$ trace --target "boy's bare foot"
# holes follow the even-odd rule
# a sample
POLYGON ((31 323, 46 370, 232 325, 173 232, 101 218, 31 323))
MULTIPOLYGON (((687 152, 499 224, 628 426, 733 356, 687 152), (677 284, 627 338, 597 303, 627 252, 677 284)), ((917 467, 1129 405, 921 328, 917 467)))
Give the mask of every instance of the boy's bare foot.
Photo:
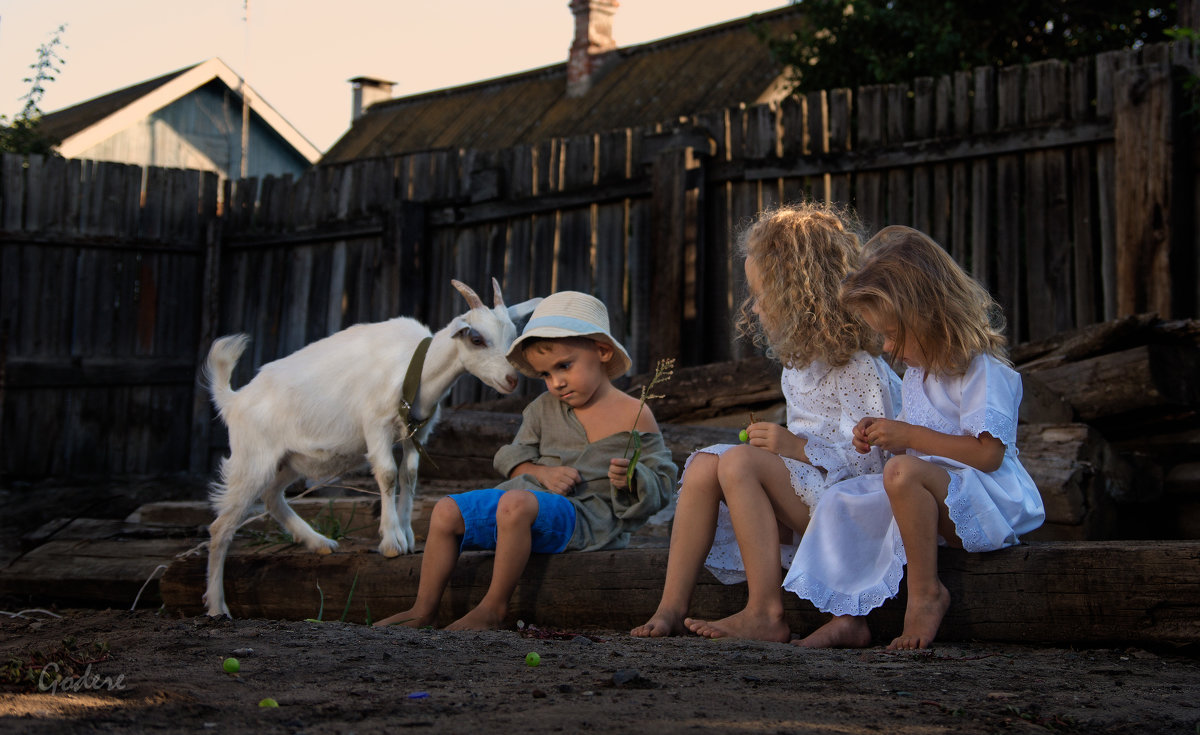
POLYGON ((720 638, 724 637, 779 642, 787 642, 790 638, 790 630, 782 617, 771 617, 754 615, 744 609, 735 614, 717 621, 706 621, 687 617, 684 622, 687 628, 698 635, 710 638, 720 638))
POLYGON ((631 630, 631 635, 635 637, 664 637, 676 635, 682 633, 686 630, 682 615, 670 612, 657 611, 646 623, 631 630))
POLYGON ((871 634, 865 618, 847 615, 835 617, 805 638, 791 641, 793 645, 809 648, 861 648, 868 647, 871 642, 871 634))
POLYGON ((888 650, 908 650, 926 648, 931 644, 950 605, 951 599, 948 590, 939 582, 937 595, 930 597, 914 597, 909 595, 902 634, 888 645, 888 650))
POLYGON ((408 610, 397 613, 381 620, 374 622, 374 627, 385 627, 393 625, 403 625, 408 627, 419 628, 433 625, 434 621, 434 615, 422 614, 417 612, 413 607, 408 610))
POLYGON ((461 618, 446 626, 443 630, 450 631, 493 630, 499 629, 503 622, 504 614, 497 614, 478 605, 461 618))

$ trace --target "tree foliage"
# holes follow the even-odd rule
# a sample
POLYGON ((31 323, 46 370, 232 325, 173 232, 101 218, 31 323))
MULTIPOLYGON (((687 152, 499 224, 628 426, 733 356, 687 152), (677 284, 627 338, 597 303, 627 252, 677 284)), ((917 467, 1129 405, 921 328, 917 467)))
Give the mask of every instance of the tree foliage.
POLYGON ((34 72, 22 81, 30 85, 29 91, 21 97, 25 103, 22 109, 10 122, 6 116, 0 115, 0 152, 51 154, 58 141, 51 139, 41 129, 42 112, 39 106, 44 95, 46 85, 55 80, 65 62, 60 54, 59 48, 66 49, 61 38, 67 27, 63 23, 51 35, 51 39, 37 48, 37 60, 29 66, 34 72))
POLYGON ((984 2, 977 0, 795 0, 805 9, 806 27, 784 37, 764 38, 776 60, 790 69, 795 92, 908 81, 921 76, 936 76, 980 66, 1004 66, 1046 59, 1069 59, 1168 39, 1165 32, 1175 26, 1176 5, 1158 0, 1017 0, 984 2))

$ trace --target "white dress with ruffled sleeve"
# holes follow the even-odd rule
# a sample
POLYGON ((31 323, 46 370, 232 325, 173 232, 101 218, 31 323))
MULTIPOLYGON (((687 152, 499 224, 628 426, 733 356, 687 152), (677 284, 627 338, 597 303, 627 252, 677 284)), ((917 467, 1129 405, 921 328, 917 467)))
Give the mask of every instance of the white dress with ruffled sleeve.
MULTIPOLYGON (((793 489, 809 508, 815 508, 826 488, 845 478, 882 471, 883 456, 877 448, 865 456, 854 450, 851 441, 853 427, 865 416, 894 417, 900 401, 900 379, 883 358, 858 351, 845 366, 833 367, 818 360, 801 369, 784 368, 780 382, 787 407, 787 427, 792 433, 807 439, 805 450, 811 464, 781 456, 789 473, 793 489)), ((727 506, 722 502, 719 509, 718 522, 713 544, 704 565, 720 582, 730 584, 745 581, 744 567, 727 506)), ((702 453, 720 455, 737 444, 721 444, 707 447, 692 454, 685 465, 684 475, 696 455, 702 453)), ((792 544, 781 544, 781 567, 788 567, 796 548, 794 539, 792 544)))
MULTIPOLYGON (((908 367, 903 380, 903 408, 898 419, 943 433, 978 437, 985 432, 1005 443, 1005 452, 1000 468, 992 472, 983 472, 952 459, 921 454, 911 449, 909 454, 942 466, 951 475, 946 506, 965 551, 991 551, 1019 543, 1019 536, 1040 527, 1046 514, 1037 486, 1019 460, 1016 445, 1017 416, 1022 393, 1021 375, 989 355, 976 355, 963 376, 928 375, 919 367, 908 367)), ((897 593, 907 556, 883 486, 882 473, 847 479, 829 488, 815 510, 783 584, 785 588, 814 603, 822 611, 840 615, 863 615, 897 593)))

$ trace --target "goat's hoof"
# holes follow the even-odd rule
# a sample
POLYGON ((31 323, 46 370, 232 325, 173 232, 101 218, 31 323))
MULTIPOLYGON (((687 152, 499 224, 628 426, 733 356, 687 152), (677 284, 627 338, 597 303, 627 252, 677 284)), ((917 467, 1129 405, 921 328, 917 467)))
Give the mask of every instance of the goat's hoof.
POLYGON ((397 549, 393 547, 387 548, 381 548, 380 553, 384 556, 388 558, 393 558, 401 555, 401 552, 397 549))
POLYGON ((332 554, 335 547, 327 546, 322 546, 317 549, 317 553, 320 555, 328 555, 332 554))

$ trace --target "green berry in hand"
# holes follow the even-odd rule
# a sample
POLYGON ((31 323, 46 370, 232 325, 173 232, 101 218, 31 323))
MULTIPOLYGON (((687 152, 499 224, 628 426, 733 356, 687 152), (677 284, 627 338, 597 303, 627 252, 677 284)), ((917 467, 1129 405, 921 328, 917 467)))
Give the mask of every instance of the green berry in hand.
POLYGON ((537 667, 540 663, 540 655, 535 652, 528 652, 525 658, 525 662, 527 666, 532 667, 537 667))
POLYGON ((223 660, 223 669, 226 673, 235 674, 240 671, 240 662, 235 658, 230 657, 223 660))
POLYGON ((749 437, 748 436, 748 432, 746 429, 742 429, 739 433, 739 438, 741 442, 747 442, 749 437))

